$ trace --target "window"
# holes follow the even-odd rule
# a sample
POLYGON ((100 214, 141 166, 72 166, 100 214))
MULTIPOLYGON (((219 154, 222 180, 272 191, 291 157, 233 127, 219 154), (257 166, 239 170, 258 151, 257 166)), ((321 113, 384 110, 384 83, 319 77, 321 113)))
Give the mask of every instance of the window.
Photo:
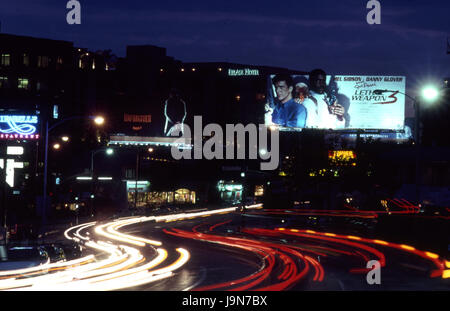
POLYGON ((61 56, 57 56, 56 61, 56 69, 58 70, 62 69, 63 65, 63 58, 61 56))
POLYGON ((27 54, 23 54, 23 65, 28 66, 29 66, 29 55, 27 54))
POLYGON ((44 92, 48 91, 48 85, 44 82, 40 81, 36 81, 36 91, 39 92, 44 92))
POLYGON ((10 58, 11 58, 10 54, 2 54, 1 57, 1 65, 4 66, 9 66, 10 64, 10 58))
POLYGON ((49 59, 48 56, 38 56, 38 61, 37 66, 40 68, 47 68, 49 63, 49 59))
POLYGON ((29 87, 29 80, 24 78, 19 78, 18 81, 18 88, 21 89, 28 89, 29 87))
POLYGON ((58 119, 59 115, 58 109, 58 105, 54 105, 53 108, 53 117, 54 119, 58 119))
POLYGON ((264 186, 262 185, 256 185, 255 188, 254 196, 263 196, 264 194, 264 186))
POLYGON ((8 85, 8 78, 6 77, 1 77, 0 75, 0 88, 6 88, 8 85))

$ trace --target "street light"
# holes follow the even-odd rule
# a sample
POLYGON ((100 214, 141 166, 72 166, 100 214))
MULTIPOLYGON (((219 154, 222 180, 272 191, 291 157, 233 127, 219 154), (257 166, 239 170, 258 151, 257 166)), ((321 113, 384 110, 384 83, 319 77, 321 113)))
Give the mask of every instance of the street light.
POLYGON ((420 125, 420 115, 422 107, 421 106, 421 100, 430 104, 431 103, 436 102, 440 95, 440 91, 436 87, 429 85, 422 89, 421 97, 416 97, 415 103, 416 117, 415 123, 416 139, 416 198, 418 206, 421 200, 421 193, 420 189, 421 183, 421 148, 420 125))
POLYGON ((439 96, 439 91, 436 87, 432 86, 426 86, 422 91, 422 97, 425 101, 429 102, 433 102, 436 101, 439 96))
MULTIPOLYGON (((114 153, 114 149, 110 148, 102 148, 97 150, 91 151, 91 166, 90 173, 92 181, 91 184, 91 194, 94 195, 94 189, 95 191, 94 182, 95 182, 94 177, 94 155, 104 151, 107 155, 111 155, 114 153)), ((91 214, 93 213, 94 209, 94 203, 95 202, 91 201, 91 214)), ((92 199, 93 199, 92 195, 91 198, 92 199)))
POLYGON ((93 179, 94 169, 94 155, 98 154, 99 153, 104 151, 107 155, 112 155, 114 153, 114 149, 110 148, 102 148, 97 150, 91 151, 91 171, 90 169, 91 176, 93 179))
POLYGON ((97 116, 96 118, 95 116, 94 122, 98 125, 103 125, 105 120, 104 119, 102 116, 97 116))
POLYGON ((55 143, 53 146, 54 149, 56 150, 60 149, 60 144, 59 143, 55 143))
POLYGON ((61 120, 50 126, 47 118, 46 124, 45 137, 45 144, 44 149, 45 147, 44 166, 44 170, 43 193, 43 199, 42 222, 44 226, 46 223, 47 195, 47 189, 48 155, 49 144, 48 140, 50 131, 65 122, 70 120, 79 119, 85 119, 87 118, 93 120, 96 124, 100 125, 104 123, 104 118, 99 116, 73 116, 61 120))
POLYGON ((376 94, 381 94, 387 92, 397 92, 402 94, 414 101, 415 115, 415 132, 416 140, 415 144, 416 150, 416 201, 419 206, 421 198, 420 192, 421 176, 421 147, 420 126, 421 102, 423 101, 428 103, 432 103, 436 101, 439 97, 440 93, 439 89, 431 85, 429 85, 421 89, 421 96, 417 96, 414 98, 405 93, 400 92, 391 90, 374 90, 373 93, 376 94))

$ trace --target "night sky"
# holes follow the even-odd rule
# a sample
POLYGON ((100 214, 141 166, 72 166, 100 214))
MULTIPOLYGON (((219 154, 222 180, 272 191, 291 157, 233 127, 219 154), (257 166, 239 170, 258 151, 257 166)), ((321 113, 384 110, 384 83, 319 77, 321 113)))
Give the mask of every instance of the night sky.
POLYGON ((366 23, 367 0, 261 1, 230 0, 224 1, 204 0, 198 1, 192 0, 134 1, 80 0, 82 8, 82 25, 70 25, 66 24, 66 0, 0 0, 0 19, 2 23, 2 32, 6 33, 72 41, 77 46, 92 50, 111 49, 117 56, 125 56, 126 45, 138 45, 149 44, 167 48, 168 55, 185 62, 226 61, 247 64, 277 66, 306 71, 319 67, 333 74, 407 75, 407 88, 411 90, 430 79, 439 81, 450 75, 450 55, 446 55, 447 39, 450 35, 450 1, 381 0, 381 25, 370 25, 366 23))

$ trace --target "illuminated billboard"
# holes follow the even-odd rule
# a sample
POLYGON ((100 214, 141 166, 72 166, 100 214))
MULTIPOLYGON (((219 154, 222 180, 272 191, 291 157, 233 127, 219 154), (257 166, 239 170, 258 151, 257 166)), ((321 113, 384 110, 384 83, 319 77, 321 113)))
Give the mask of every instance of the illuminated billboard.
POLYGON ((34 115, 0 115, 0 139, 39 139, 38 128, 38 116, 34 115))
POLYGON ((405 108, 405 77, 399 76, 349 76, 345 75, 327 76, 322 82, 317 79, 311 79, 306 75, 294 75, 281 74, 269 76, 267 81, 268 91, 267 101, 265 105, 265 124, 279 126, 281 130, 296 130, 306 128, 341 130, 353 129, 404 130, 405 108))
POLYGON ((135 133, 139 133, 148 129, 148 124, 150 124, 152 120, 151 119, 151 115, 149 114, 132 114, 124 113, 123 118, 123 123, 126 124, 125 128, 130 129, 135 133))

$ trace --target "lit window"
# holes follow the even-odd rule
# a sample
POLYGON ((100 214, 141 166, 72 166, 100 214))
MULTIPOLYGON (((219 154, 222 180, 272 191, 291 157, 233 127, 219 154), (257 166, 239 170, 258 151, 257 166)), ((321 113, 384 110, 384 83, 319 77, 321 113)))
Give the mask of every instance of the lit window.
POLYGON ((38 61, 37 66, 40 68, 47 68, 49 63, 49 58, 46 56, 38 56, 38 61))
POLYGON ((21 89, 28 89, 29 85, 29 80, 24 78, 19 78, 18 81, 18 88, 21 89))
POLYGON ((53 108, 53 117, 54 119, 58 119, 59 116, 58 107, 59 109, 58 105, 54 105, 53 108))
POLYGON ((8 78, 6 77, 0 77, 0 88, 4 88, 7 87, 8 82, 8 78))
POLYGON ((23 65, 28 66, 29 66, 29 55, 27 54, 23 54, 23 65))
POLYGON ((90 58, 86 56, 88 55, 87 53, 82 55, 81 55, 79 59, 78 66, 81 69, 85 69, 92 68, 92 65, 95 63, 90 64, 90 58))
POLYGON ((2 54, 1 57, 1 65, 4 66, 9 66, 10 64, 10 58, 11 58, 10 54, 2 54))
POLYGON ((263 196, 264 194, 264 186, 262 185, 256 185, 255 188, 254 196, 263 196))

